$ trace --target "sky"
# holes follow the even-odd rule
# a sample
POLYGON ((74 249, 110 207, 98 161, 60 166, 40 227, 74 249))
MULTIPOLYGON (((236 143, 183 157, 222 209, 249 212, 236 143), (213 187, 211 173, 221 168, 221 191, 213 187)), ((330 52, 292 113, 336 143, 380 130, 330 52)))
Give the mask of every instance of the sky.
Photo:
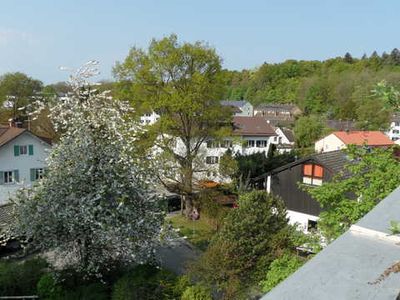
POLYGON ((101 74, 99 79, 112 80, 112 68, 117 61, 122 61, 133 46, 145 49, 152 38, 159 39, 172 33, 178 34, 179 40, 186 42, 204 41, 216 49, 223 60, 224 68, 234 70, 253 69, 265 62, 272 63, 282 62, 288 59, 320 60, 343 55, 348 51, 355 57, 361 57, 365 52, 369 55, 376 49, 378 53, 389 52, 396 47, 400 48, 399 33, 400 18, 397 17, 400 10, 400 1, 392 0, 376 1, 368 0, 245 0, 240 1, 232 0, 146 0, 142 1, 104 0, 20 0, 16 1, 0 0, 0 74, 19 71, 48 84, 67 80, 70 71, 60 70, 60 66, 74 70, 87 61, 94 59, 99 61, 101 74))

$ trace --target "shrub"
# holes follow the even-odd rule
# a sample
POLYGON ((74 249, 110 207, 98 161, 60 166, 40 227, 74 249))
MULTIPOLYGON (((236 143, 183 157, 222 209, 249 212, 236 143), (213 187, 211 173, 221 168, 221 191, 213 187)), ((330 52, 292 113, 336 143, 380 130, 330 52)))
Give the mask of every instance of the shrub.
POLYGON ((212 300, 212 298, 211 293, 209 289, 201 285, 195 285, 187 288, 186 289, 182 295, 181 300, 212 300))
POLYGON ((162 270, 150 265, 141 265, 126 274, 115 283, 113 287, 112 299, 115 300, 138 299, 146 299, 150 300, 163 299, 169 299, 175 296, 174 288, 176 281, 176 276, 168 271, 162 270))
POLYGON ((108 300, 109 298, 109 294, 105 285, 100 283, 93 283, 86 285, 77 287, 75 290, 69 290, 64 292, 63 296, 62 297, 56 299, 65 300, 108 300))
POLYGON ((52 274, 44 274, 40 279, 37 285, 37 293, 41 299, 58 299, 60 298, 62 293, 62 289, 56 282, 52 274))
POLYGON ((263 292, 269 292, 273 288, 303 265, 304 261, 296 255, 289 253, 285 253, 284 255, 274 260, 271 264, 266 275, 266 279, 260 282, 263 292))
POLYGON ((0 263, 0 296, 10 296, 31 295, 36 294, 36 288, 37 284, 41 277, 45 272, 48 265, 44 259, 39 258, 35 258, 21 262, 11 262, 9 261, 0 263))

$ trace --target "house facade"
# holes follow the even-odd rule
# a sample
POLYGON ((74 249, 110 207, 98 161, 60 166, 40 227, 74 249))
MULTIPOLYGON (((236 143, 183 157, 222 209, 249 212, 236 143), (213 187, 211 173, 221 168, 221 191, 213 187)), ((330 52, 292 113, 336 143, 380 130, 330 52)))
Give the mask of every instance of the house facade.
MULTIPOLYGON (((234 154, 248 155, 256 153, 263 153, 267 154, 274 139, 277 135, 275 131, 263 118, 257 117, 245 117, 235 116, 233 119, 233 136, 231 137, 216 141, 212 139, 207 140, 203 147, 204 158, 206 166, 211 169, 217 170, 221 158, 229 148, 234 154)), ((224 181, 224 178, 216 178, 216 176, 209 176, 212 180, 224 181)))
POLYGON ((390 139, 383 133, 379 131, 337 131, 330 134, 319 140, 315 144, 315 151, 319 153, 323 152, 327 152, 341 150, 347 148, 348 145, 354 145, 361 146, 365 145, 371 147, 390 147, 395 143, 390 139))
POLYGON ((287 128, 282 127, 282 128, 278 127, 274 128, 276 134, 277 135, 273 137, 272 143, 276 145, 278 153, 281 153, 279 154, 290 152, 294 149, 295 139, 293 131, 287 128))
POLYGON ((274 126, 287 126, 294 123, 296 117, 302 113, 298 106, 291 104, 266 103, 265 103, 261 104, 254 108, 254 115, 257 116, 262 117, 269 123, 274 126))
POLYGON ((4 204, 8 202, 9 198, 19 189, 30 185, 43 176, 46 166, 46 159, 48 155, 48 151, 51 147, 49 142, 35 135, 26 129, 13 127, 0 127, 0 204, 4 204))
POLYGON ((384 133, 393 141, 397 143, 399 143, 400 141, 400 115, 394 115, 391 120, 390 126, 389 130, 384 133))
POLYGON ((344 171, 344 166, 350 162, 345 153, 341 151, 334 151, 325 153, 315 154, 288 164, 273 170, 268 173, 253 179, 253 183, 256 188, 265 190, 282 198, 287 208, 287 215, 291 224, 296 224, 306 233, 317 226, 318 217, 321 211, 321 205, 299 186, 300 183, 312 188, 320 186, 325 182, 329 182, 334 176, 339 174, 344 171))

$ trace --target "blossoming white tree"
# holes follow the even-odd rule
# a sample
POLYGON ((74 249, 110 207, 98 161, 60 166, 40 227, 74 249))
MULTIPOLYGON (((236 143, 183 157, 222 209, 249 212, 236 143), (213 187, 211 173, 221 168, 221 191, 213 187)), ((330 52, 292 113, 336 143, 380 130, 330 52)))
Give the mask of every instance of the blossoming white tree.
POLYGON ((163 215, 158 198, 151 188, 151 172, 140 162, 145 158, 136 156, 134 134, 136 126, 129 117, 130 105, 114 100, 105 93, 98 93, 88 81, 88 78, 96 73, 96 62, 90 62, 82 67, 71 79, 72 93, 61 99, 55 100, 50 110, 50 118, 54 123, 56 130, 62 132, 61 139, 53 148, 48 160, 48 171, 44 178, 35 186, 19 193, 14 201, 17 220, 16 232, 32 242, 43 250, 54 250, 58 258, 62 258, 64 263, 87 275, 98 275, 115 262, 127 261, 136 262, 144 262, 151 258, 158 241, 163 221, 163 215))

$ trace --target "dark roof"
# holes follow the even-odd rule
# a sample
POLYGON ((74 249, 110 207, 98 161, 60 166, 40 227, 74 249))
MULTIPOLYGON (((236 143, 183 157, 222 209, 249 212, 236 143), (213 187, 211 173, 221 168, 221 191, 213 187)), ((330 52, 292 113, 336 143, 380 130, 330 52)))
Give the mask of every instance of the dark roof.
POLYGON ((281 128, 282 131, 286 137, 289 141, 290 142, 295 142, 295 139, 293 131, 287 128, 281 128))
POLYGON ((264 296, 264 300, 275 299, 279 300, 292 299, 333 299, 398 299, 400 288, 399 284, 400 272, 390 274, 385 278, 380 276, 387 270, 400 260, 399 251, 400 236, 392 234, 389 228, 391 220, 399 221, 400 201, 400 188, 397 188, 358 222, 294 273, 264 296), (376 282, 379 277, 382 281, 376 282))
POLYGON ((337 174, 341 172, 341 171, 345 171, 345 166, 351 162, 346 153, 341 150, 336 150, 338 151, 333 151, 329 152, 314 154, 285 165, 277 168, 269 172, 252 179, 254 181, 264 178, 272 174, 276 174, 281 172, 285 170, 306 162, 311 161, 320 164, 331 171, 332 173, 337 174))
POLYGON ((234 134, 238 135, 247 136, 275 136, 276 134, 273 128, 266 122, 264 118, 257 117, 233 116, 234 130, 234 134))
POLYGON ((294 104, 289 104, 271 103, 265 103, 258 105, 256 108, 256 110, 272 109, 284 111, 285 110, 290 111, 295 110, 293 109, 299 110, 298 106, 294 104))
POLYGON ((250 102, 243 100, 223 100, 219 103, 221 103, 221 105, 226 106, 230 106, 237 107, 241 108, 242 107, 248 103, 250 102))
POLYGON ((358 129, 356 126, 356 122, 348 120, 335 120, 331 119, 333 120, 327 120, 326 122, 326 126, 332 129, 337 131, 354 130, 358 129))

